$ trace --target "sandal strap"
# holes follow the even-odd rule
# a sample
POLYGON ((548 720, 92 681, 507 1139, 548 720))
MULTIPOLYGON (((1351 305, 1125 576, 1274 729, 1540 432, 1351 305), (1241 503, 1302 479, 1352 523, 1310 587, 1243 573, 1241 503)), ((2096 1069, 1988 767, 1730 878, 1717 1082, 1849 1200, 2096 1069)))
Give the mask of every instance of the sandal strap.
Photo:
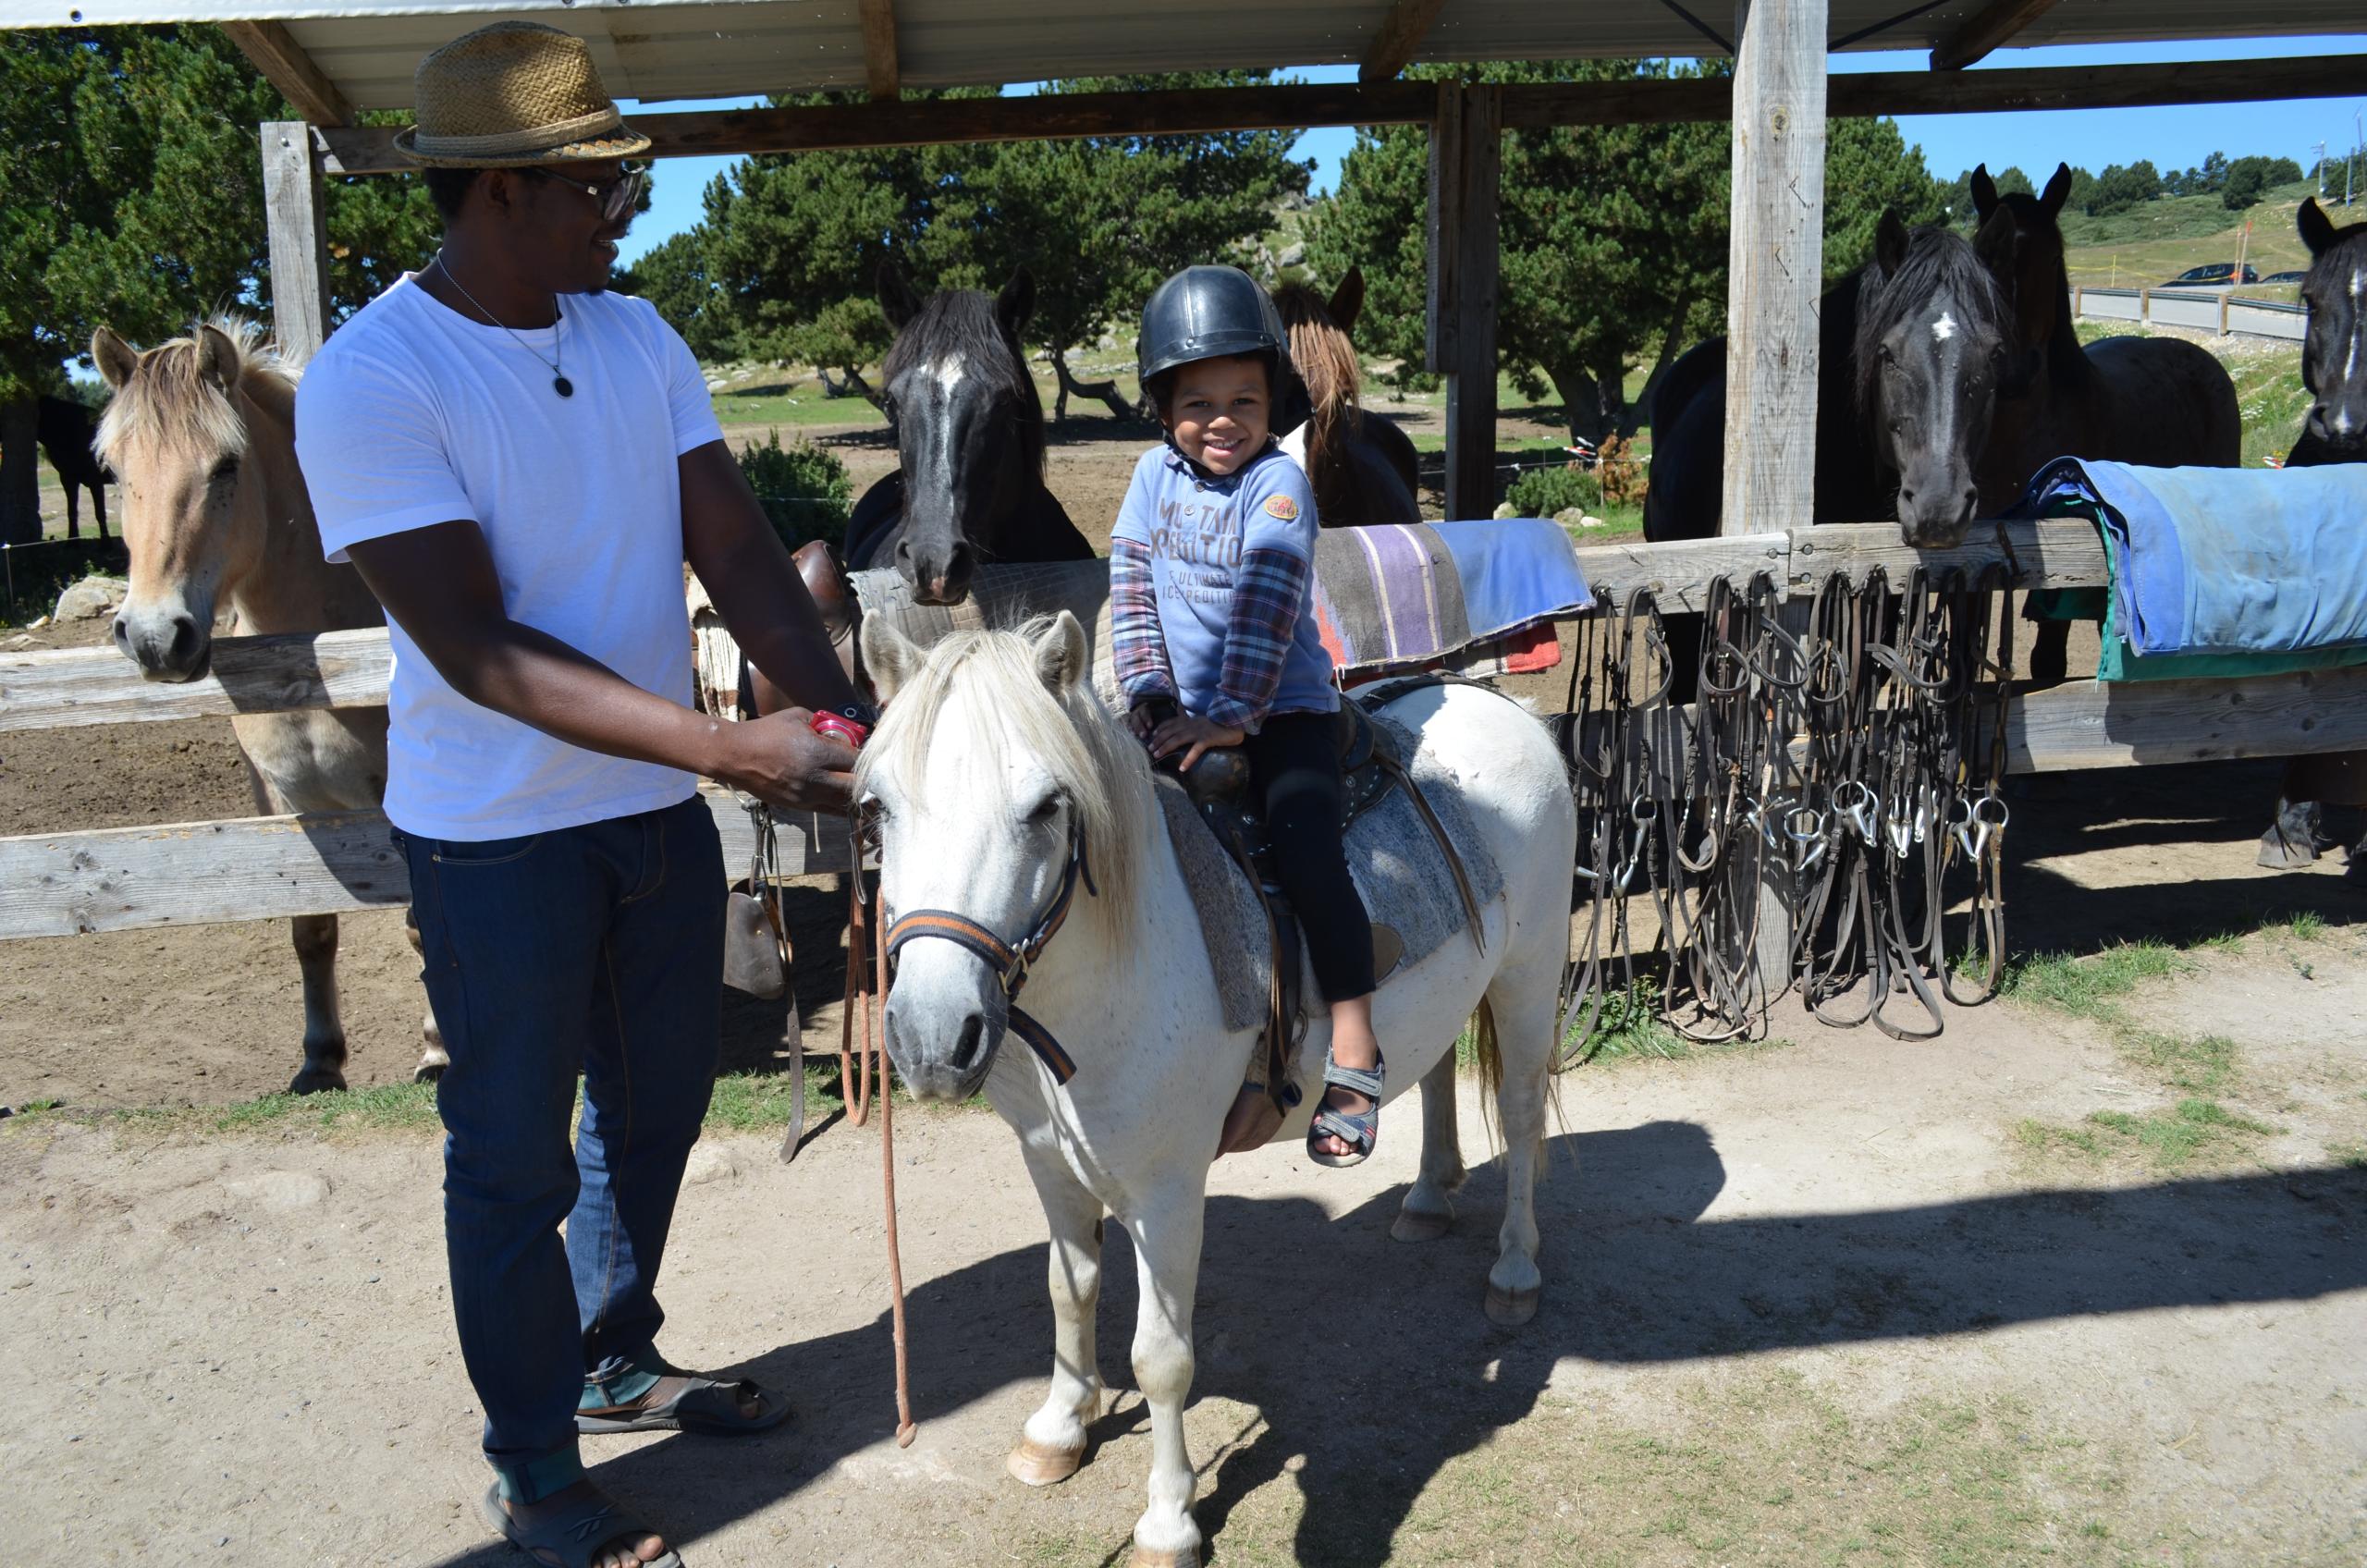
POLYGON ((1363 1152, 1370 1153, 1377 1132, 1378 1107, 1374 1110, 1361 1114, 1342 1111, 1327 1108, 1318 1111, 1310 1126, 1310 1139, 1327 1135, 1338 1138, 1363 1152))
POLYGON ((1342 1066, 1328 1060, 1323 1080, 1327 1086, 1336 1085, 1364 1095, 1377 1102, 1383 1095, 1385 1063, 1378 1063, 1372 1071, 1342 1066))

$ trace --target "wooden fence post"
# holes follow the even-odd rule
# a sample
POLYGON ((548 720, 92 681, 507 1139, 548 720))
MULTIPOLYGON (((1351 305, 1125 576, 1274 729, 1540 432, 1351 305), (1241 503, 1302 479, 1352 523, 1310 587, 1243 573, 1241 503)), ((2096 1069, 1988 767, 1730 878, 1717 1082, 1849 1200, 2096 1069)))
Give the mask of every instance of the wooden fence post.
MULTIPOLYGON (((1728 366, 1722 533, 1732 534, 1805 529, 1812 523, 1819 368, 1819 323, 1824 193, 1827 0, 1737 0, 1728 312, 1728 366)), ((1754 962, 1764 993, 1772 997, 1788 983, 1792 950, 1792 874, 1754 836, 1739 848, 1756 863, 1760 892, 1754 962)), ((1770 807, 1780 795, 1797 799, 1797 778, 1781 776, 1749 785, 1770 807)), ((1786 606, 1787 625, 1806 613, 1801 606, 1786 606)))
POLYGON ((329 331, 323 162, 309 124, 302 121, 264 122, 260 132, 272 278, 271 296, 274 338, 283 349, 305 359, 319 349, 329 331))
POLYGON ((1426 348, 1429 367, 1446 376, 1446 514, 1452 519, 1485 518, 1493 511, 1497 361, 1498 231, 1502 98, 1502 86, 1444 84, 1432 133, 1429 240, 1431 267, 1426 348))

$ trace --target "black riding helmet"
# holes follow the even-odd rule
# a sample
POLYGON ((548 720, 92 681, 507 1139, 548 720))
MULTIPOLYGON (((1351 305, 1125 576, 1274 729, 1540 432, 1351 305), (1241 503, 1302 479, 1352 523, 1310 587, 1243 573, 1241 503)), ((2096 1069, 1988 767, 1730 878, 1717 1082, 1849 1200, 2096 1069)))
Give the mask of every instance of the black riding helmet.
POLYGON ((1157 397, 1153 382, 1182 365, 1208 359, 1241 356, 1263 356, 1269 368, 1269 390, 1279 398, 1289 371, 1287 337, 1270 296, 1248 274, 1233 266, 1197 265, 1183 269, 1160 284, 1145 304, 1137 344, 1138 377, 1147 393, 1157 397))

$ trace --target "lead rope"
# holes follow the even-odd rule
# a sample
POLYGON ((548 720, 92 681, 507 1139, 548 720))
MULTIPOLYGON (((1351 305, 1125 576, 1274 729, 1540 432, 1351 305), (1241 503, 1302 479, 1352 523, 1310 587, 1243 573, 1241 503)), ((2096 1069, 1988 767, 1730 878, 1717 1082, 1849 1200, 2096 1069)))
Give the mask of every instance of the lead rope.
POLYGON ((900 1447, 910 1447, 916 1435, 910 1397, 907 1328, 897 1221, 892 1133, 892 1095, 884 1047, 884 1018, 880 1020, 875 1049, 875 1006, 883 1007, 889 986, 887 946, 871 941, 871 909, 865 894, 862 832, 859 824, 851 827, 852 874, 850 896, 849 953, 846 1011, 842 1018, 841 1084, 852 1124, 865 1123, 873 1072, 877 1074, 885 1234, 891 1296, 891 1317, 898 1416, 896 1439, 900 1447), (850 1063, 854 1013, 861 1011, 863 1056, 850 1063))

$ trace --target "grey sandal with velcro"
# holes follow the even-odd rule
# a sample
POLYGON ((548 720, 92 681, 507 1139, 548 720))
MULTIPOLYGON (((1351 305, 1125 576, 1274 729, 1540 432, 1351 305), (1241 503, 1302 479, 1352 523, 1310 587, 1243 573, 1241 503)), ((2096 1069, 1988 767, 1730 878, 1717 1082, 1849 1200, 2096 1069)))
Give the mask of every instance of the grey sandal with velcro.
POLYGON ((1376 1146, 1384 1084, 1385 1059, 1377 1053, 1375 1068, 1369 1072, 1341 1066, 1328 1057, 1323 1079, 1326 1090, 1335 1085, 1367 1096, 1372 1102, 1365 1112, 1351 1113, 1324 1106, 1314 1116, 1307 1133, 1307 1156, 1319 1166, 1337 1170, 1355 1166, 1368 1158, 1376 1146), (1352 1154, 1335 1155, 1318 1148, 1318 1140, 1329 1136, 1351 1145, 1352 1154))

